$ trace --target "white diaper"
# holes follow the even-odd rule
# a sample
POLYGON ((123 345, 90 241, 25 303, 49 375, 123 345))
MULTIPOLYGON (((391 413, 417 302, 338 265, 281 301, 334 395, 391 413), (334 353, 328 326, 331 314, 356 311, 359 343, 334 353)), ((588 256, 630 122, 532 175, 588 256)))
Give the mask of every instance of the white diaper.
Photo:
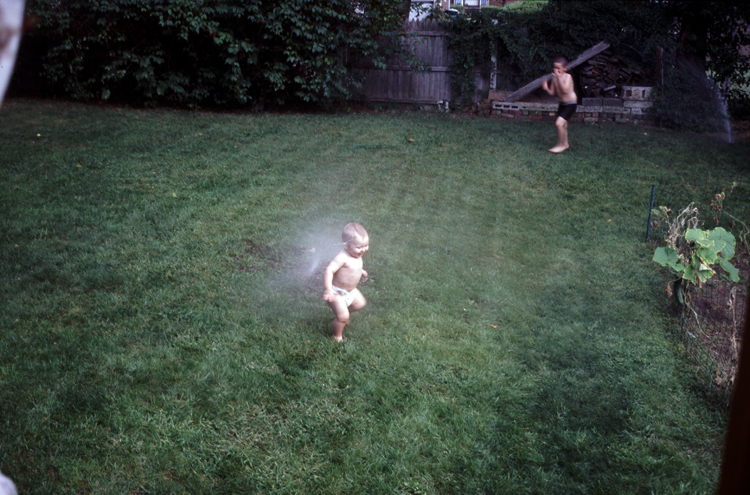
POLYGON ((334 285, 332 285, 332 290, 343 297, 346 303, 347 307, 348 307, 353 303, 354 295, 353 291, 349 292, 343 289, 339 288, 334 285))

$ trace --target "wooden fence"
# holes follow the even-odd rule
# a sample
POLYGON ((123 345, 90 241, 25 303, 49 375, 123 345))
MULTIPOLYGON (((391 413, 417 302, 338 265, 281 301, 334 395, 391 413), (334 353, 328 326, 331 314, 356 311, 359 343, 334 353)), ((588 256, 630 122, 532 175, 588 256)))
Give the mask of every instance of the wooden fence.
MULTIPOLYGON (((417 71, 399 59, 391 60, 385 69, 365 64, 355 66, 354 70, 363 76, 363 86, 358 90, 366 100, 377 102, 411 103, 423 105, 452 100, 449 69, 451 58, 447 43, 448 34, 438 22, 433 20, 408 21, 405 25, 406 31, 415 35, 405 38, 405 42, 410 44, 414 51, 416 58, 426 69, 417 71)), ((489 80, 480 77, 477 72, 477 93, 481 94, 489 89, 489 80)))

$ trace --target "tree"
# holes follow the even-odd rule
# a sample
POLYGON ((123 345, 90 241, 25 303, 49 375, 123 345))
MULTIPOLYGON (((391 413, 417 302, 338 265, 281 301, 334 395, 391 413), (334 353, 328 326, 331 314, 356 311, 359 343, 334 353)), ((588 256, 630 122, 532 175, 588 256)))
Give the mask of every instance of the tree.
POLYGON ((718 0, 669 0, 665 4, 667 14, 674 19, 677 30, 677 64, 688 68, 702 70, 710 69, 720 83, 728 78, 747 83, 748 57, 742 54, 742 47, 750 45, 750 36, 748 36, 748 19, 750 19, 750 5, 746 2, 733 2, 718 0))

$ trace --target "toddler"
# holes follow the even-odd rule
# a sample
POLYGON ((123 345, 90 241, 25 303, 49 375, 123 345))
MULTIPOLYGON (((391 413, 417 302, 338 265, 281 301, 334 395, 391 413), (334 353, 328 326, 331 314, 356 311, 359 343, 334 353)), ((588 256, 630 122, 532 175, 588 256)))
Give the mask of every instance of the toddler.
POLYGON ((362 256, 369 248, 369 237, 364 228, 358 223, 350 223, 345 226, 342 234, 343 248, 328 265, 324 273, 324 299, 336 315, 332 325, 334 339, 339 342, 343 341, 342 333, 345 326, 349 322, 350 313, 361 309, 366 305, 366 301, 357 286, 362 276, 367 277, 367 273, 363 268, 362 256))

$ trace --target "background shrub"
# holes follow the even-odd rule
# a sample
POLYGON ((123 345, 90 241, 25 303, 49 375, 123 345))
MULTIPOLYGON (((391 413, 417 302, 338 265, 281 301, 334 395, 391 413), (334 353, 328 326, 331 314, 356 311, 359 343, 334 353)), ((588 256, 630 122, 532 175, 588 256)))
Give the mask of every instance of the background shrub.
POLYGON ((326 104, 349 97, 359 82, 346 68, 358 57, 369 57, 382 64, 386 56, 402 49, 398 39, 401 20, 409 5, 399 2, 332 0, 323 4, 301 0, 284 0, 280 2, 199 0, 62 0, 55 2, 31 0, 28 12, 39 20, 21 56, 27 68, 23 73, 28 77, 28 60, 36 60, 47 91, 81 100, 114 100, 148 104, 159 103, 185 106, 214 105, 284 104, 292 101, 326 104))

